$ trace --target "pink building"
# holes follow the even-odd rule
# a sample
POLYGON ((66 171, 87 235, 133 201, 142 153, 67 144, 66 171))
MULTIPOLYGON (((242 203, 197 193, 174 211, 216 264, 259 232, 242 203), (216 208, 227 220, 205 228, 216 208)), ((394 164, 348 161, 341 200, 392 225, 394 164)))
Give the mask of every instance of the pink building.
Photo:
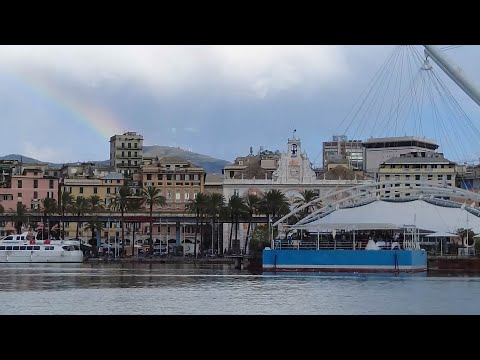
POLYGON ((10 212, 10 209, 16 210, 17 202, 20 202, 30 210, 41 209, 41 200, 48 197, 53 198, 58 201, 58 179, 53 177, 44 176, 44 172, 40 169, 25 169, 21 175, 12 175, 9 187, 0 188, 0 202, 4 208, 5 212, 10 212))

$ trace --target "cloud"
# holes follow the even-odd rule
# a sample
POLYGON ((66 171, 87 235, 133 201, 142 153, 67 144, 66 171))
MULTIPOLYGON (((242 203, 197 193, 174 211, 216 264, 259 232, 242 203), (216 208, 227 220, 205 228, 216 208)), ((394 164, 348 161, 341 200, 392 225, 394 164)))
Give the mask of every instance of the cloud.
POLYGON ((339 78, 344 78, 348 75, 347 52, 343 46, 264 46, 260 45, 246 46, 242 45, 224 46, 120 46, 52 45, 46 46, 6 45, 1 47, 0 67, 15 67, 20 70, 50 71, 58 76, 65 76, 87 87, 95 87, 116 82, 136 82, 148 87, 152 93, 158 96, 173 95, 192 89, 201 89, 208 85, 214 89, 220 86, 235 89, 236 97, 240 94, 261 99, 298 86, 324 86, 339 78))
POLYGON ((72 161, 71 158, 71 154, 67 151, 64 150, 60 152, 58 149, 47 146, 37 146, 29 142, 23 145, 23 150, 22 154, 29 157, 42 161, 48 162, 61 163, 72 161))

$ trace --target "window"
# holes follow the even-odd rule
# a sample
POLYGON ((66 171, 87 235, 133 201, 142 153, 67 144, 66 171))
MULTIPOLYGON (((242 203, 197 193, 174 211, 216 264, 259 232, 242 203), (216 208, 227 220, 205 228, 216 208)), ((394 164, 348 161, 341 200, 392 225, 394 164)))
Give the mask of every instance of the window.
POLYGON ((128 157, 131 157, 131 151, 128 151, 128 157))
POLYGON ((420 180, 420 175, 415 175, 415 180, 420 180))
POLYGON ((134 152, 134 157, 137 157, 137 151, 134 152))
POLYGON ((151 180, 152 179, 152 175, 150 174, 145 175, 147 176, 147 180, 151 180))
POLYGON ((163 180, 163 175, 162 174, 158 174, 157 176, 159 181, 163 180))
POLYGON ((35 171, 33 172, 34 176, 37 176, 39 174, 37 173, 39 172, 35 171))
POLYGON ((128 143, 128 148, 131 148, 131 143, 128 143))
MULTIPOLYGON (((230 171, 230 178, 233 178, 234 176, 234 171, 230 171)), ((196 179, 195 178, 195 180, 196 180, 196 179)))
MULTIPOLYGON (((134 164, 135 165, 137 165, 137 161, 135 159, 134 164)), ((136 172, 136 171, 135 170, 135 172, 136 172)))
POLYGON ((79 193, 82 194, 83 194, 83 187, 80 187, 79 189, 79 193))
POLYGON ((19 198, 22 198, 22 193, 19 193, 17 194, 19 198))
POLYGON ((18 188, 22 188, 22 180, 18 180, 18 185, 17 183, 18 187, 18 188))
POLYGON ((171 180, 171 174, 167 174, 167 180, 171 180))
POLYGON ((189 181, 190 180, 189 175, 190 174, 185 174, 185 181, 189 181))
POLYGON ((185 192, 184 198, 185 200, 189 200, 190 198, 190 194, 187 192, 185 192))
POLYGON ((437 179, 440 180, 444 179, 443 178, 443 175, 437 175, 437 179))
POLYGON ((98 192, 97 187, 94 187, 93 189, 93 193, 96 194, 97 194, 97 190, 98 192))
POLYGON ((176 192, 176 197, 175 198, 176 202, 179 202, 180 200, 180 192, 176 192))
POLYGON ((124 157, 125 155, 124 151, 122 151, 122 155, 120 156, 124 157))
MULTIPOLYGON (((122 146, 120 147, 125 148, 125 143, 122 143, 122 146)), ((123 152, 122 155, 123 157, 123 152)))
POLYGON ((116 180, 117 184, 120 184, 120 180, 116 180))
POLYGON ((167 200, 171 200, 171 191, 167 191, 167 197, 166 195, 167 200))
POLYGON ((181 175, 179 174, 177 174, 175 179, 178 181, 181 180, 181 175))
POLYGON ((34 179, 34 183, 33 186, 34 188, 38 188, 38 179, 34 179))
POLYGON ((33 246, 33 250, 40 250, 40 246, 33 246))
POLYGON ((139 147, 137 145, 139 144, 135 143, 134 144, 134 148, 135 148, 139 147))
POLYGON ((195 174, 193 180, 194 180, 198 181, 199 179, 199 178, 198 174, 195 174))
POLYGON ((447 175, 447 180, 451 180, 451 175, 447 175))
POLYGON ((239 195, 239 190, 238 189, 234 189, 234 195, 238 195, 237 196, 239 195))
POLYGON ((54 180, 50 179, 52 180, 49 180, 49 189, 54 189, 54 180))
POLYGON ((38 192, 36 191, 34 191, 33 196, 34 199, 38 199, 38 192))

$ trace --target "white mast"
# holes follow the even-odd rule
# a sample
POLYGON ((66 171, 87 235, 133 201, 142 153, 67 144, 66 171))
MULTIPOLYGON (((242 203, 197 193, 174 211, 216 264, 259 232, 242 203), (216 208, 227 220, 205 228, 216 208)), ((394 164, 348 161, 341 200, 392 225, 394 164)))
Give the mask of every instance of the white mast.
POLYGON ((466 77, 464 71, 460 67, 456 65, 439 49, 433 45, 423 45, 425 49, 425 53, 426 57, 431 57, 434 61, 456 84, 473 100, 480 106, 480 91, 477 86, 466 77))

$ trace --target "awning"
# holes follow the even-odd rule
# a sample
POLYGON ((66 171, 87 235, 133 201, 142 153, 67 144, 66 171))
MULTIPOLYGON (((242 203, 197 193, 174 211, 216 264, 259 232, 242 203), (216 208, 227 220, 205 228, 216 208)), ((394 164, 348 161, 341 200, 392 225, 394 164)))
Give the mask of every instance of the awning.
POLYGON ((427 237, 455 237, 459 236, 459 235, 446 232, 437 232, 424 236, 427 237))

